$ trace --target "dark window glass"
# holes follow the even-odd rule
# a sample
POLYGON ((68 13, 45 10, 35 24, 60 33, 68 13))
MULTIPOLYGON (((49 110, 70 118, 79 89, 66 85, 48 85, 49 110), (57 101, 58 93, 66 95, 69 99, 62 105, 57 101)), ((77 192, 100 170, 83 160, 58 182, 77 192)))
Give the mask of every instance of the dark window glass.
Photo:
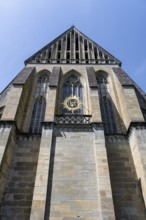
POLYGON ((70 50, 70 33, 67 37, 67 50, 70 50))
POLYGON ((46 103, 45 96, 46 98, 47 89, 49 81, 49 78, 47 74, 43 74, 43 75, 39 77, 37 84, 35 100, 33 108, 33 110, 31 118, 30 126, 29 131, 32 133, 40 133, 41 131, 41 123, 44 119, 46 107, 46 103))
POLYGON ((66 98, 69 97, 74 97, 74 96, 78 98, 79 98, 80 102, 81 102, 81 106, 80 109, 77 110, 73 112, 68 110, 62 105, 62 114, 83 114, 83 92, 82 85, 80 81, 80 78, 74 74, 73 74, 69 76, 66 80, 63 86, 63 90, 62 101, 63 99, 62 104, 66 98))
POLYGON ((103 52, 99 51, 99 57, 102 59, 103 58, 102 53, 103 52))
POLYGON ((1 107, 0 108, 0 120, 1 118, 5 107, 3 106, 1 107))
POLYGON ((79 63, 79 54, 80 53, 76 52, 76 63, 79 63))
POLYGON ((44 97, 40 96, 42 97, 38 97, 35 102, 33 109, 33 110, 30 126, 30 132, 33 133, 41 133, 41 122, 43 122, 45 113, 46 106, 46 102, 44 97))
POLYGON ((76 36, 76 51, 80 50, 79 49, 79 48, 78 35, 77 33, 76 36))
POLYGON ((101 110, 102 120, 104 124, 105 132, 107 134, 111 134, 116 133, 116 126, 115 122, 113 109, 111 97, 110 96, 107 89, 107 77, 101 74, 97 77, 97 79, 98 89, 100 102, 100 106, 101 110))
POLYGON ((61 51, 61 41, 59 41, 58 46, 58 50, 61 51))
POLYGON ((84 48, 86 52, 87 50, 87 40, 84 40, 84 48))

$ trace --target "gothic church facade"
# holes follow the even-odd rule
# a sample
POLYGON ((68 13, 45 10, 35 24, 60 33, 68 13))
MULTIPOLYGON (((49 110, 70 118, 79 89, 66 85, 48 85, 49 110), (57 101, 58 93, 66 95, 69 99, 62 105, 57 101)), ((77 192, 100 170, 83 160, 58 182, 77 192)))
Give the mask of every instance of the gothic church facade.
POLYGON ((121 62, 73 26, 54 40, 25 61, 25 67, 5 89, 0 96, 0 220, 78 220, 145 220, 146 190, 146 98, 144 93, 128 75, 121 69, 121 62))

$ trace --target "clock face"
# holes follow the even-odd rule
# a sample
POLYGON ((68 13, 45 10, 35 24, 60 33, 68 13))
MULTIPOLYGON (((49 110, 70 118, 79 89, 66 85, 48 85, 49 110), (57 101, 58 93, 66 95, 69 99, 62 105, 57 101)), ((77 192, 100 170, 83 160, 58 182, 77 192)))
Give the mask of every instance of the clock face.
POLYGON ((73 112, 80 109, 82 105, 82 104, 79 97, 73 96, 74 97, 71 96, 69 97, 68 97, 64 100, 63 104, 64 108, 68 110, 73 112))

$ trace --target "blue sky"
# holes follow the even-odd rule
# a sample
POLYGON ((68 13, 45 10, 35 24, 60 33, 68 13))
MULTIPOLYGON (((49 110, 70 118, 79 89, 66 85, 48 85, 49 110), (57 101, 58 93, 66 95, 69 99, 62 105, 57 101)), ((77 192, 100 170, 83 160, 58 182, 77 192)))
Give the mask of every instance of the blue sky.
POLYGON ((73 25, 108 51, 120 60, 123 68, 137 83, 146 93, 146 0, 72 0, 22 0, 0 0, 0 70, 0 91, 2 91, 7 85, 19 72, 24 66, 24 61, 34 53, 73 25))

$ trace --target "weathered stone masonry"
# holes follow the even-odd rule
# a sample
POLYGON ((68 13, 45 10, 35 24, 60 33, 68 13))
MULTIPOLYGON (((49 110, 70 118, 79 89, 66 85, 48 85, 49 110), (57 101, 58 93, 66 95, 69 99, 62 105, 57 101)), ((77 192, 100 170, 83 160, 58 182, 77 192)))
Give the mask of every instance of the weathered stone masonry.
POLYGON ((0 219, 5 220, 87 220, 145 220, 146 194, 146 180, 145 176, 146 160, 146 103, 145 94, 121 68, 121 62, 74 27, 72 27, 25 61, 25 67, 0 95, 0 219))

